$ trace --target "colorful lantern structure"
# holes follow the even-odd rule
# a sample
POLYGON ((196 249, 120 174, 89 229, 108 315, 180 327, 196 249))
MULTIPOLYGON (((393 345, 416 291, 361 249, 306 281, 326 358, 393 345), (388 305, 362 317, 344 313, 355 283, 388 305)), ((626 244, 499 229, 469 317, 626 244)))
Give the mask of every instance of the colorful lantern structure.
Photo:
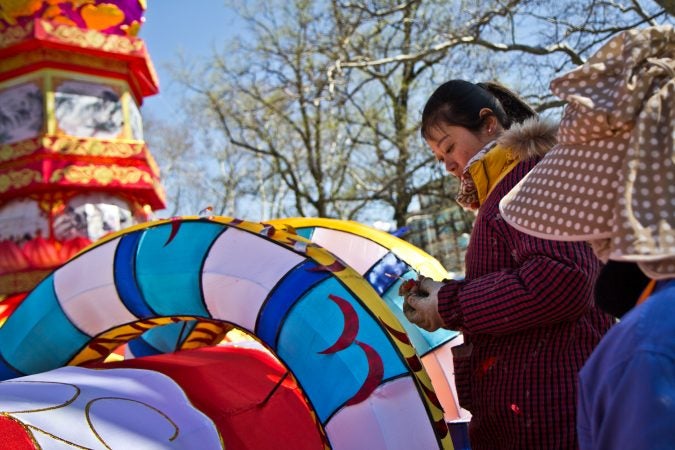
POLYGON ((11 0, 0 3, 0 300, 10 310, 12 296, 29 291, 52 270, 90 243, 109 233, 146 220, 151 211, 165 206, 157 167, 143 139, 142 124, 139 108, 144 98, 158 92, 157 78, 143 42, 135 36, 143 20, 145 0, 73 0, 67 1, 11 0))
MULTIPOLYGON (((251 412, 250 420, 267 421, 268 410, 276 422, 279 409, 264 407, 275 386, 284 382, 279 375, 288 370, 290 385, 297 385, 307 408, 285 407, 285 418, 291 421, 291 410, 312 438, 326 443, 311 448, 355 449, 453 449, 440 404, 430 380, 403 326, 368 281, 325 249, 300 236, 259 224, 223 217, 187 217, 152 222, 131 227, 98 241, 41 281, 0 329, 0 438, 21 428, 30 431, 42 449, 68 442, 80 448, 100 448, 95 441, 108 442, 107 448, 122 448, 146 435, 156 435, 163 422, 162 436, 181 438, 182 429, 207 439, 200 416, 181 407, 193 405, 220 423, 218 430, 237 428, 235 435, 257 434, 255 423, 232 416, 234 411, 222 411, 222 405, 243 394, 249 398, 235 407, 239 413, 251 412), (247 384, 267 372, 255 370, 248 379, 235 384, 244 388, 229 395, 208 393, 206 382, 217 391, 228 389, 219 379, 231 374, 221 367, 208 370, 209 362, 222 364, 221 351, 191 353, 187 351, 134 359, 100 367, 112 350, 152 328, 187 320, 196 320, 233 325, 249 334, 276 356, 285 369, 271 373, 272 383, 260 389, 247 384), (114 367, 159 370, 177 382, 157 390, 159 375, 135 371, 127 375, 114 367), (148 414, 131 424, 129 418, 136 417, 114 405, 140 406, 148 414), (28 384, 44 387, 40 398, 60 399, 34 408, 37 389, 22 389, 28 384), (99 366, 95 372, 66 366, 99 366), (102 400, 110 406, 99 409, 90 406, 102 400), (91 433, 74 423, 90 424, 91 433), (68 419, 79 411, 78 422, 68 419), (179 416, 194 418, 178 423, 179 416), (190 402, 179 396, 184 391, 190 402)), ((239 446, 228 432, 222 448, 271 448, 267 446, 239 446)), ((213 439, 190 448, 218 448, 213 439)), ((188 448, 167 444, 161 448, 188 448)))

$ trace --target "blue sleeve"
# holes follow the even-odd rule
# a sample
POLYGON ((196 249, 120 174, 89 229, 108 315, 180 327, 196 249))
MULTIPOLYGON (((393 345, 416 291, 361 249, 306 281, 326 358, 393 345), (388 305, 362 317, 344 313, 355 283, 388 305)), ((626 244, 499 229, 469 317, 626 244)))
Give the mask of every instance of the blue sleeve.
POLYGON ((582 378, 579 394, 578 416, 579 445, 582 450, 593 449, 630 449, 639 450, 670 449, 675 448, 675 361, 672 355, 642 349, 624 364, 617 366, 602 375, 596 370, 596 379, 582 378))

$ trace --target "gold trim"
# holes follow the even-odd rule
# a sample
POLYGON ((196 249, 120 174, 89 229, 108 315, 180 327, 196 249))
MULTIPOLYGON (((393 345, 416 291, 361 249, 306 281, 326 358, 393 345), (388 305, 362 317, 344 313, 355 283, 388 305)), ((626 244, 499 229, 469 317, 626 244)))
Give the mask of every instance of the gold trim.
POLYGON ((123 134, 124 138, 129 139, 133 138, 130 121, 130 108, 128 103, 130 100, 129 90, 125 90, 120 96, 121 106, 122 106, 123 126, 123 134))
MULTIPOLYGON (((116 182, 123 184, 134 184, 139 182, 143 182, 149 184, 155 184, 152 176, 148 173, 135 167, 129 167, 114 165, 105 166, 92 164, 81 166, 70 166, 60 169, 55 170, 50 177, 49 183, 56 183, 64 180, 72 183, 83 184, 87 184, 93 181, 101 185, 107 185, 116 182)), ((2 186, 0 183, 0 193, 2 186)))
POLYGON ((45 108, 44 113, 44 122, 46 126, 46 134, 52 134, 56 132, 57 124, 55 114, 55 98, 53 74, 50 70, 45 70, 44 75, 45 90, 44 93, 44 104, 45 108))
POLYGON ((53 83, 53 90, 57 89, 59 85, 65 82, 78 81, 101 84, 114 88, 120 94, 125 91, 129 91, 130 87, 127 81, 128 80, 111 77, 80 72, 73 70, 69 70, 57 68, 45 68, 44 71, 54 78, 53 83))
POLYGON ((155 327, 189 320, 196 319, 196 317, 190 316, 170 316, 168 317, 155 317, 148 319, 143 319, 118 326, 93 337, 79 353, 73 356, 67 365, 86 365, 87 363, 100 362, 104 360, 112 352, 121 345, 126 343, 136 338, 148 330, 155 327))
POLYGON ((114 53, 127 54, 139 54, 144 48, 144 43, 140 39, 111 34, 107 34, 91 29, 82 29, 67 25, 54 24, 44 20, 39 20, 46 35, 61 42, 85 48, 92 48, 114 53))
POLYGON ((36 152, 43 146, 42 138, 33 138, 28 140, 7 144, 0 145, 0 163, 15 160, 27 156, 36 152))
POLYGON ((143 154, 145 147, 145 143, 141 141, 131 142, 103 141, 96 139, 74 139, 60 136, 58 137, 45 138, 45 148, 51 152, 68 155, 91 156, 105 157, 130 158, 143 154))
POLYGON ((54 64, 66 64, 79 67, 104 71, 126 76, 130 71, 129 63, 108 58, 104 59, 99 56, 84 55, 76 52, 53 49, 41 49, 39 50, 27 51, 22 53, 4 58, 0 60, 0 73, 7 72, 40 63, 47 65, 54 64))
POLYGON ((109 141, 97 139, 79 138, 61 135, 53 135, 40 137, 8 144, 0 145, 0 164, 21 159, 42 150, 49 153, 68 155, 113 158, 136 158, 142 160, 147 160, 148 165, 154 174, 158 175, 157 166, 144 141, 133 140, 123 141, 113 140, 109 141))
POLYGON ((27 39, 31 35, 33 34, 34 28, 34 22, 30 21, 23 26, 18 25, 9 27, 0 33, 0 48, 4 48, 9 47, 27 39))
POLYGON ((42 175, 39 171, 28 169, 21 169, 19 170, 15 170, 0 174, 0 193, 4 193, 11 189, 18 189, 29 185, 34 182, 42 182, 42 175))

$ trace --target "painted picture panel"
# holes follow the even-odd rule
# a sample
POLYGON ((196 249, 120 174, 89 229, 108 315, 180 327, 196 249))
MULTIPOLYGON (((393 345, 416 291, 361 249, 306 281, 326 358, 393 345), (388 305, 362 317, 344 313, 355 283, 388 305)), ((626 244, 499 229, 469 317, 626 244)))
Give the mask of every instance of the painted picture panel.
POLYGON ((80 81, 64 81, 57 86, 55 93, 55 115, 59 129, 66 134, 81 137, 93 137, 105 139, 114 139, 122 136, 123 128, 123 115, 120 94, 112 87, 107 85, 80 81))
POLYGON ((0 241, 7 240, 20 244, 26 241, 33 239, 37 236, 48 236, 49 232, 49 227, 47 214, 41 210, 38 204, 35 200, 27 199, 17 199, 7 203, 0 208, 0 241))
POLYGON ((42 131, 44 122, 43 101, 43 95, 40 87, 37 83, 31 82, 0 90, 0 144, 7 144, 35 137, 42 131))
POLYGON ((77 196, 69 200, 62 213, 56 216, 54 223, 54 235, 59 241, 81 236, 94 241, 109 233, 123 229, 136 223, 129 206, 124 200, 107 194, 92 193, 77 196))

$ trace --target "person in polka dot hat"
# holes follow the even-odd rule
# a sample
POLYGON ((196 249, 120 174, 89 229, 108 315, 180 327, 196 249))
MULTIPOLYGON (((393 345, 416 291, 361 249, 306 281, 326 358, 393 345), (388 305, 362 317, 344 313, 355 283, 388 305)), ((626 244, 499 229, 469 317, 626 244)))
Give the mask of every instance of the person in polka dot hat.
POLYGON ((404 292, 404 313, 409 321, 429 331, 442 327, 463 331, 464 343, 453 348, 454 377, 460 405, 471 412, 469 439, 473 450, 520 449, 577 449, 576 402, 577 373, 612 322, 612 318, 593 305, 592 289, 601 265, 589 246, 582 242, 564 243, 536 238, 520 232, 503 221, 498 210, 499 201, 541 158, 555 143, 556 125, 538 118, 533 110, 508 89, 494 83, 473 83, 463 80, 451 80, 438 87, 428 100, 422 114, 422 136, 436 157, 451 175, 460 178, 461 188, 456 201, 477 213, 465 259, 465 279, 439 282, 424 277, 404 292))
POLYGON ((559 143, 500 202, 501 216, 513 227, 533 236, 564 241, 588 241, 596 254, 605 264, 595 285, 595 302, 621 319, 602 340, 582 369, 579 376, 578 430, 581 449, 638 449, 675 448, 675 265, 675 31, 671 25, 625 31, 611 38, 582 66, 552 81, 551 90, 567 102, 558 134, 559 143))

